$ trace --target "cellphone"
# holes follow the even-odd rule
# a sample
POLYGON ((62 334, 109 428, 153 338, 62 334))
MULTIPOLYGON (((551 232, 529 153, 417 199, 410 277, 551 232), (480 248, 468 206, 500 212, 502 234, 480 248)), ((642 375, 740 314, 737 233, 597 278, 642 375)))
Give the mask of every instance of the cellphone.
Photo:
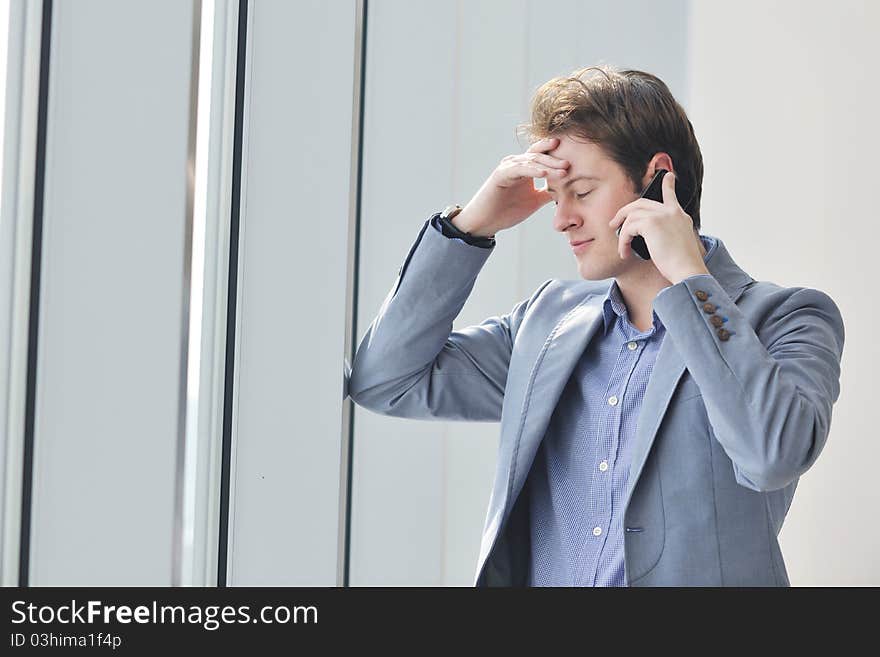
MULTIPOLYGON (((663 177, 670 171, 661 168, 657 170, 656 174, 640 196, 640 198, 645 198, 663 203, 662 188, 663 177)), ((636 235, 631 242, 630 245, 634 253, 643 260, 650 260, 651 258, 646 242, 642 236, 636 235)), ((687 202, 682 205, 686 212, 692 198, 686 193, 682 193, 682 187, 676 179, 676 197, 679 199, 687 198, 687 202)), ((622 223, 616 232, 619 237, 622 228, 622 223)))

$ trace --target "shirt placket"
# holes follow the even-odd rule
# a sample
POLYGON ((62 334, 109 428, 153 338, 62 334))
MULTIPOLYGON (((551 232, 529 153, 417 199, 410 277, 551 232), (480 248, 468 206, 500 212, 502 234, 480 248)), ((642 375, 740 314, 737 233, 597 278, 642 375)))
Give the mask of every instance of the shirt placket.
POLYGON ((636 335, 622 318, 615 323, 615 338, 622 341, 609 384, 606 390, 604 408, 605 414, 597 436, 596 465, 597 475, 592 478, 595 488, 591 493, 591 498, 598 501, 597 511, 593 516, 593 522, 590 530, 593 537, 599 544, 594 552, 595 558, 592 567, 590 586, 595 586, 599 564, 602 560, 604 550, 611 525, 614 477, 618 460, 618 451, 622 426, 622 414, 623 402, 633 373, 637 366, 644 342, 644 334, 636 335), (603 429, 611 428, 607 433, 603 429))

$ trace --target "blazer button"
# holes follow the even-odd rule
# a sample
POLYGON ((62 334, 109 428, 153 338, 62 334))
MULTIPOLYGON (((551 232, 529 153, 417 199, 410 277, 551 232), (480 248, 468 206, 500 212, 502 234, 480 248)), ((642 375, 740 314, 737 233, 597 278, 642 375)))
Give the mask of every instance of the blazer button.
POLYGON ((709 319, 713 326, 717 328, 722 326, 723 322, 723 320, 720 316, 713 314, 709 319))
POLYGON ((696 290, 695 293, 696 298, 701 301, 706 301, 708 297, 708 295, 705 291, 701 290, 696 290))
POLYGON ((721 341, 727 341, 729 338, 730 332, 723 328, 719 328, 717 334, 718 332, 718 336, 721 341))
POLYGON ((707 302, 708 303, 704 303, 702 307, 705 312, 710 314, 715 312, 716 308, 716 307, 713 303, 707 302))

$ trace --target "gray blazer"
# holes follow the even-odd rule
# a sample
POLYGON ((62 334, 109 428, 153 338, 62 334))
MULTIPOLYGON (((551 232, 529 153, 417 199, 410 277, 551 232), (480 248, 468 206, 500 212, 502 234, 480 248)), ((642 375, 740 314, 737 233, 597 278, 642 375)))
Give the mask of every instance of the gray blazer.
MULTIPOLYGON (((652 372, 638 420, 624 508, 625 571, 628 586, 790 586, 777 538, 801 475, 815 462, 825 444, 839 385, 845 326, 834 300, 820 290, 757 281, 736 265, 721 240, 706 264, 719 287, 707 286, 732 335, 722 341, 693 285, 685 280, 654 301, 654 309, 668 330, 652 372)), ((441 236, 426 220, 393 286, 357 349, 346 388, 354 403, 381 414, 418 419, 500 421, 499 453, 474 581, 475 586, 522 586, 528 583, 530 548, 526 478, 563 388, 586 345, 602 323, 601 301, 612 281, 548 280, 508 313, 453 332, 452 326, 491 251, 441 236)))

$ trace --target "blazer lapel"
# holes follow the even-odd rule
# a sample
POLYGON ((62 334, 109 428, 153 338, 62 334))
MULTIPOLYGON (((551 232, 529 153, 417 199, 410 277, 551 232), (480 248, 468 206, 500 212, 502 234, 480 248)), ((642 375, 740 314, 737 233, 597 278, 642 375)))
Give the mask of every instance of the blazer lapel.
POLYGON ((548 425, 550 418, 578 360, 596 331, 603 326, 602 295, 591 295, 582 301, 558 323, 548 338, 535 363, 523 401, 518 433, 513 449, 508 485, 507 510, 511 507, 511 501, 516 499, 524 483, 529 469, 548 425))
POLYGON ((622 508, 626 509, 635 484, 639 477, 662 420, 668 408, 669 402, 678 383, 685 370, 685 362, 667 334, 663 341, 655 361, 645 392, 633 440, 628 480, 622 508))

